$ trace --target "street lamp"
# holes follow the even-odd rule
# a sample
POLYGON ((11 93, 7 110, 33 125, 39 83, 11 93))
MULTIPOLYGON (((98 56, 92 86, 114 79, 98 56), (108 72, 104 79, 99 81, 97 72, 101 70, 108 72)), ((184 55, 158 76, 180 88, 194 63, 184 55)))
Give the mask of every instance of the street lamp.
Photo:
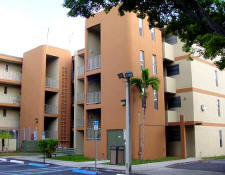
POLYGON ((133 73, 130 71, 126 72, 124 73, 126 74, 120 73, 118 74, 118 78, 120 79, 124 79, 125 77, 126 83, 126 123, 125 140, 125 145, 126 143, 125 151, 126 159, 125 157, 126 174, 129 174, 131 171, 131 161, 132 155, 131 138, 131 124, 130 107, 130 78, 134 77, 133 76, 133 73))

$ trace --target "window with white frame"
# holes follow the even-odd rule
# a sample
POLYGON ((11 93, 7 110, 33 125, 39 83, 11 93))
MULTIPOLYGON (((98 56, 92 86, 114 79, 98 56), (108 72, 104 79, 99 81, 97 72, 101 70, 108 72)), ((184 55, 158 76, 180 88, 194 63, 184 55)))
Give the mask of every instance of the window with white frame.
POLYGON ((143 36, 143 21, 140 17, 138 20, 139 30, 140 37, 141 36, 143 36))
POLYGON ((3 117, 6 117, 7 113, 7 110, 5 109, 3 109, 3 117))
POLYGON ((220 101, 220 99, 217 99, 217 112, 218 116, 221 116, 220 101))
POLYGON ((154 109, 158 109, 158 94, 157 90, 153 90, 153 94, 154 104, 154 109))
POLYGON ((219 144, 221 148, 222 146, 222 130, 219 130, 219 144))
POLYGON ((9 65, 7 63, 5 66, 5 72, 8 72, 9 68, 9 65))
POLYGON ((156 55, 154 55, 152 56, 152 60, 153 64, 152 62, 153 68, 153 74, 157 74, 157 68, 156 55))
POLYGON ((144 51, 140 50, 140 61, 141 69, 144 69, 145 66, 143 65, 145 64, 144 57, 144 51))
POLYGON ((218 72, 219 71, 215 70, 215 82, 217 88, 218 86, 218 72))
POLYGON ((151 34, 152 40, 155 40, 155 28, 151 28, 151 34))

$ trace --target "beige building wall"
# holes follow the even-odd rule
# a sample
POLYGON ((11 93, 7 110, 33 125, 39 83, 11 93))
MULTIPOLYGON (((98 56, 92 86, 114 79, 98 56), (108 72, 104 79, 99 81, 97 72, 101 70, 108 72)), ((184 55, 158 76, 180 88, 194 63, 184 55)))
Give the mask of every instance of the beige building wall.
POLYGON ((196 157, 206 157, 215 156, 224 155, 225 145, 225 127, 204 126, 203 126, 195 126, 195 141, 196 157), (220 147, 219 132, 219 130, 222 130, 222 147, 220 147))
POLYGON ((19 116, 20 113, 18 109, 6 108, 0 107, 0 130, 2 127, 2 129, 6 128, 7 129, 14 128, 18 128, 19 126, 19 118, 20 114, 19 116), (6 117, 3 117, 3 109, 6 109, 6 117))
MULTIPOLYGON (((5 143, 4 141, 5 145, 3 149, 3 152, 12 151, 16 151, 17 141, 16 139, 5 139, 5 143)), ((2 139, 0 139, 0 152, 2 152, 2 146, 1 148, 2 144, 2 139)))
POLYGON ((20 97, 21 90, 20 87, 15 86, 7 85, 0 84, 0 96, 7 96, 20 97), (4 94, 4 88, 7 87, 7 94, 4 94))

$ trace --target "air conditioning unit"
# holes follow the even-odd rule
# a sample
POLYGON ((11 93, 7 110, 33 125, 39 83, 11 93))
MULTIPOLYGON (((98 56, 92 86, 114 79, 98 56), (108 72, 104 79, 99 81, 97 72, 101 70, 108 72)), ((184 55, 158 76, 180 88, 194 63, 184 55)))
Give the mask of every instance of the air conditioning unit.
POLYGON ((201 111, 205 111, 207 109, 206 105, 201 105, 201 111))

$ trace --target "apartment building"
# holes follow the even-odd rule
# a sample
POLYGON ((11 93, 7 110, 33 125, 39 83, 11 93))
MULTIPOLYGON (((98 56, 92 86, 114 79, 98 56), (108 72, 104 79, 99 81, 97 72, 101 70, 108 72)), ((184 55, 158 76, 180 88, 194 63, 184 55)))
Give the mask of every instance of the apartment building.
POLYGON ((189 157, 202 157, 224 155, 225 125, 225 79, 224 81, 225 71, 221 71, 212 63, 196 56, 192 55, 193 61, 188 60, 189 55, 182 51, 182 43, 175 36, 165 37, 163 44, 163 49, 165 86, 165 90, 167 126, 167 155, 172 156, 180 155, 181 152, 189 157), (180 118, 180 114, 184 116, 184 119, 180 118))
MULTIPOLYGON (((4 143, 5 147, 0 147, 0 152, 2 151, 6 151, 6 147, 9 151, 15 150, 17 146, 16 139, 18 136, 19 121, 20 107, 21 85, 21 80, 22 62, 22 58, 10 56, 8 55, 0 54, 0 131, 5 131, 5 130, 9 131, 13 138, 9 141, 11 142, 6 142, 4 143)), ((2 145, 4 141, 0 139, 0 145, 2 145)))
MULTIPOLYGON (((165 123, 164 85, 163 68, 162 41, 161 32, 157 29, 149 30, 147 21, 136 18, 135 14, 128 14, 122 17, 118 16, 116 7, 108 14, 101 12, 86 20, 85 39, 85 51, 78 51, 75 57, 75 90, 74 95, 75 99, 74 112, 74 146, 87 157, 94 157, 94 138, 93 121, 99 121, 98 146, 98 159, 104 159, 109 158, 110 145, 124 145, 124 136, 123 131, 125 128, 125 106, 121 105, 121 100, 125 99, 125 82, 117 77, 117 73, 132 71, 135 77, 141 77, 141 68, 149 68, 151 76, 157 76, 161 81, 159 92, 155 92, 153 97, 153 90, 149 87, 148 92, 149 96, 147 100, 147 113, 145 127, 145 159, 153 159, 166 156, 165 123)), ((140 155, 141 123, 142 122, 143 110, 141 106, 141 100, 135 87, 131 87, 131 107, 132 129, 132 153, 134 159, 138 159, 140 155)))
POLYGON ((41 139, 44 134, 45 138, 59 138, 61 146, 70 146, 71 142, 70 138, 71 132, 71 119, 72 121, 71 113, 71 109, 72 105, 71 100, 72 95, 71 91, 72 73, 72 58, 69 51, 45 45, 43 45, 24 53, 21 95, 21 103, 20 124, 20 128, 29 128, 36 129, 38 134, 37 138, 41 139))

